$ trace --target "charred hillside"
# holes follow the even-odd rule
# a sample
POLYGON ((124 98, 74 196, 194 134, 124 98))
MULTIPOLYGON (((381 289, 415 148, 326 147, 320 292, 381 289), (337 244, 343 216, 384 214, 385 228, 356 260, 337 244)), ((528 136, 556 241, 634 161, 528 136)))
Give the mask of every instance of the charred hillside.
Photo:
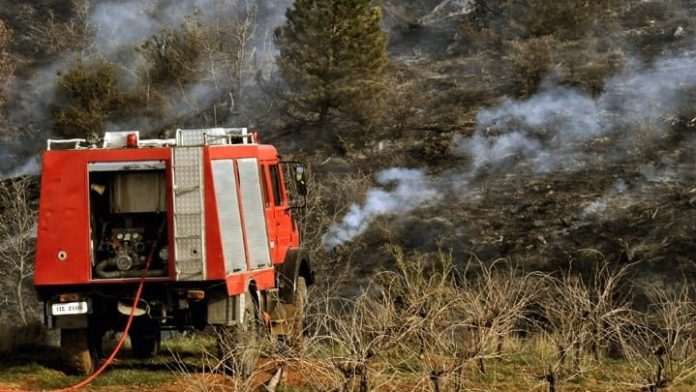
POLYGON ((696 290, 691 282, 696 275, 696 5, 692 0, 46 0, 0 3, 0 390, 64 387, 78 380, 55 371, 67 367, 90 374, 101 356, 130 336, 130 348, 92 388, 138 385, 142 390, 234 389, 354 391, 577 390, 691 391, 696 383, 696 290), (53 152, 41 183, 41 154, 48 138, 80 138, 81 148, 100 145, 103 132, 127 130, 123 141, 92 150, 53 152), (247 136, 213 128, 246 127, 275 148, 246 146, 207 147, 210 136, 231 143, 247 136), (44 332, 42 320, 61 330, 61 357, 44 332), (168 329, 202 331, 173 336, 159 333, 168 329), (133 357, 156 355, 162 342, 165 354, 154 360, 133 357), (195 135, 190 145, 173 135, 195 135), (49 302, 37 300, 37 287, 49 302))
POLYGON ((283 29, 291 3, 218 1, 87 2, 54 0, 39 6, 33 3, 0 4, 0 15, 8 34, 1 43, 8 65, 5 80, 0 171, 7 175, 37 171, 36 155, 46 137, 72 135, 96 138, 105 130, 139 129, 147 136, 169 136, 175 128, 230 125, 260 128, 264 140, 277 145, 285 155, 309 162, 314 179, 311 207, 304 213, 306 236, 317 260, 330 260, 324 268, 361 274, 392 265, 392 244, 412 252, 431 254, 451 248, 457 260, 509 258, 531 269, 577 268, 600 257, 615 263, 638 263, 641 279, 669 281, 692 275, 695 199, 693 177, 696 69, 695 5, 686 0, 651 2, 624 0, 585 2, 508 1, 378 1, 380 34, 385 34, 385 61, 377 61, 362 95, 354 93, 328 105, 322 119, 316 101, 300 101, 284 68, 283 29))

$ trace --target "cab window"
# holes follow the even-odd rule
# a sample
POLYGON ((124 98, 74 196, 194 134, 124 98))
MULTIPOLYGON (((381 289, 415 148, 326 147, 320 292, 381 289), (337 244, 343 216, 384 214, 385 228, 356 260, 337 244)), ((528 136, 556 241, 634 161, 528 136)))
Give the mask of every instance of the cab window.
POLYGON ((267 178, 266 171, 267 166, 265 165, 261 165, 260 168, 260 179, 262 186, 262 190, 264 206, 267 208, 270 206, 268 192, 268 188, 266 178, 267 178))
POLYGON ((270 172, 271 182, 273 194, 274 203, 276 206, 280 206, 284 205, 284 203, 281 186, 281 181, 279 165, 278 164, 270 166, 270 172))

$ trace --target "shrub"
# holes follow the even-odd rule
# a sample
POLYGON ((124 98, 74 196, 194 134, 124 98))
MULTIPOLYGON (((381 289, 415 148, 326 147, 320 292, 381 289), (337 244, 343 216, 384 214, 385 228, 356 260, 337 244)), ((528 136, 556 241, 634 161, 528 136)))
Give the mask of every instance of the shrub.
POLYGON ((523 97, 533 95, 537 90, 540 84, 551 69, 553 57, 555 41, 550 35, 538 38, 532 38, 528 40, 514 43, 514 51, 511 57, 513 68, 515 73, 513 77, 517 88, 517 94, 523 97))
POLYGON ((199 69, 204 51, 204 37, 200 26, 195 19, 189 19, 178 29, 165 28, 159 34, 152 37, 141 47, 141 51, 148 65, 144 78, 146 82, 158 88, 170 86, 182 86, 196 81, 199 74, 199 69))
POLYGON ((55 103, 52 109, 54 122, 53 130, 58 135, 70 138, 75 137, 92 138, 103 133, 107 121, 125 117, 129 114, 137 102, 136 96, 126 90, 119 81, 119 72, 115 66, 105 61, 101 60, 88 64, 84 64, 78 61, 72 68, 58 78, 55 103))

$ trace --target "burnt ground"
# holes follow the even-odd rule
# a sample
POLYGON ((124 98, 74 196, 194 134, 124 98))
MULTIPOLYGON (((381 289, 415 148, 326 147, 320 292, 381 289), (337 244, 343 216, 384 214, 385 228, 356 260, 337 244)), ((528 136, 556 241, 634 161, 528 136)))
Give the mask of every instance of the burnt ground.
MULTIPOLYGON (((555 273, 571 269, 576 272, 589 275, 598 261, 607 261, 615 265, 633 264, 631 279, 635 280, 636 298, 640 303, 641 289, 651 285, 662 286, 692 280, 696 275, 696 144, 689 141, 693 130, 687 129, 634 150, 629 154, 617 155, 615 146, 603 146, 592 140, 586 148, 590 152, 569 169, 540 174, 528 168, 528 162, 513 160, 507 167, 480 171, 467 183, 466 158, 449 153, 427 165, 434 185, 443 191, 444 200, 429 203, 411 212, 380 217, 370 227, 368 231, 338 252, 348 259, 356 276, 366 276, 377 270, 391 268, 393 259, 388 247, 396 245, 411 253, 436 255, 438 250, 451 251, 457 263, 465 264, 473 258, 489 262, 502 258, 513 261, 525 269, 555 273)), ((414 149, 414 145, 401 145, 386 155, 398 156, 414 149)), ((391 165, 394 158, 386 158, 380 153, 357 160, 367 162, 386 160, 391 165)))

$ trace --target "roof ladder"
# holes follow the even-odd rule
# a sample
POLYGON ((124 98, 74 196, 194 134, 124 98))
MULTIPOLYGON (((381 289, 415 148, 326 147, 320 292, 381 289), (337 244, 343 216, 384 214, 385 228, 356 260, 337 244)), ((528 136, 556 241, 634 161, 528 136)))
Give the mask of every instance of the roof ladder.
POLYGON ((206 279, 205 256, 204 205, 203 200, 203 148, 183 146, 173 148, 172 176, 173 180, 174 230, 176 272, 178 281, 201 280, 206 279))

